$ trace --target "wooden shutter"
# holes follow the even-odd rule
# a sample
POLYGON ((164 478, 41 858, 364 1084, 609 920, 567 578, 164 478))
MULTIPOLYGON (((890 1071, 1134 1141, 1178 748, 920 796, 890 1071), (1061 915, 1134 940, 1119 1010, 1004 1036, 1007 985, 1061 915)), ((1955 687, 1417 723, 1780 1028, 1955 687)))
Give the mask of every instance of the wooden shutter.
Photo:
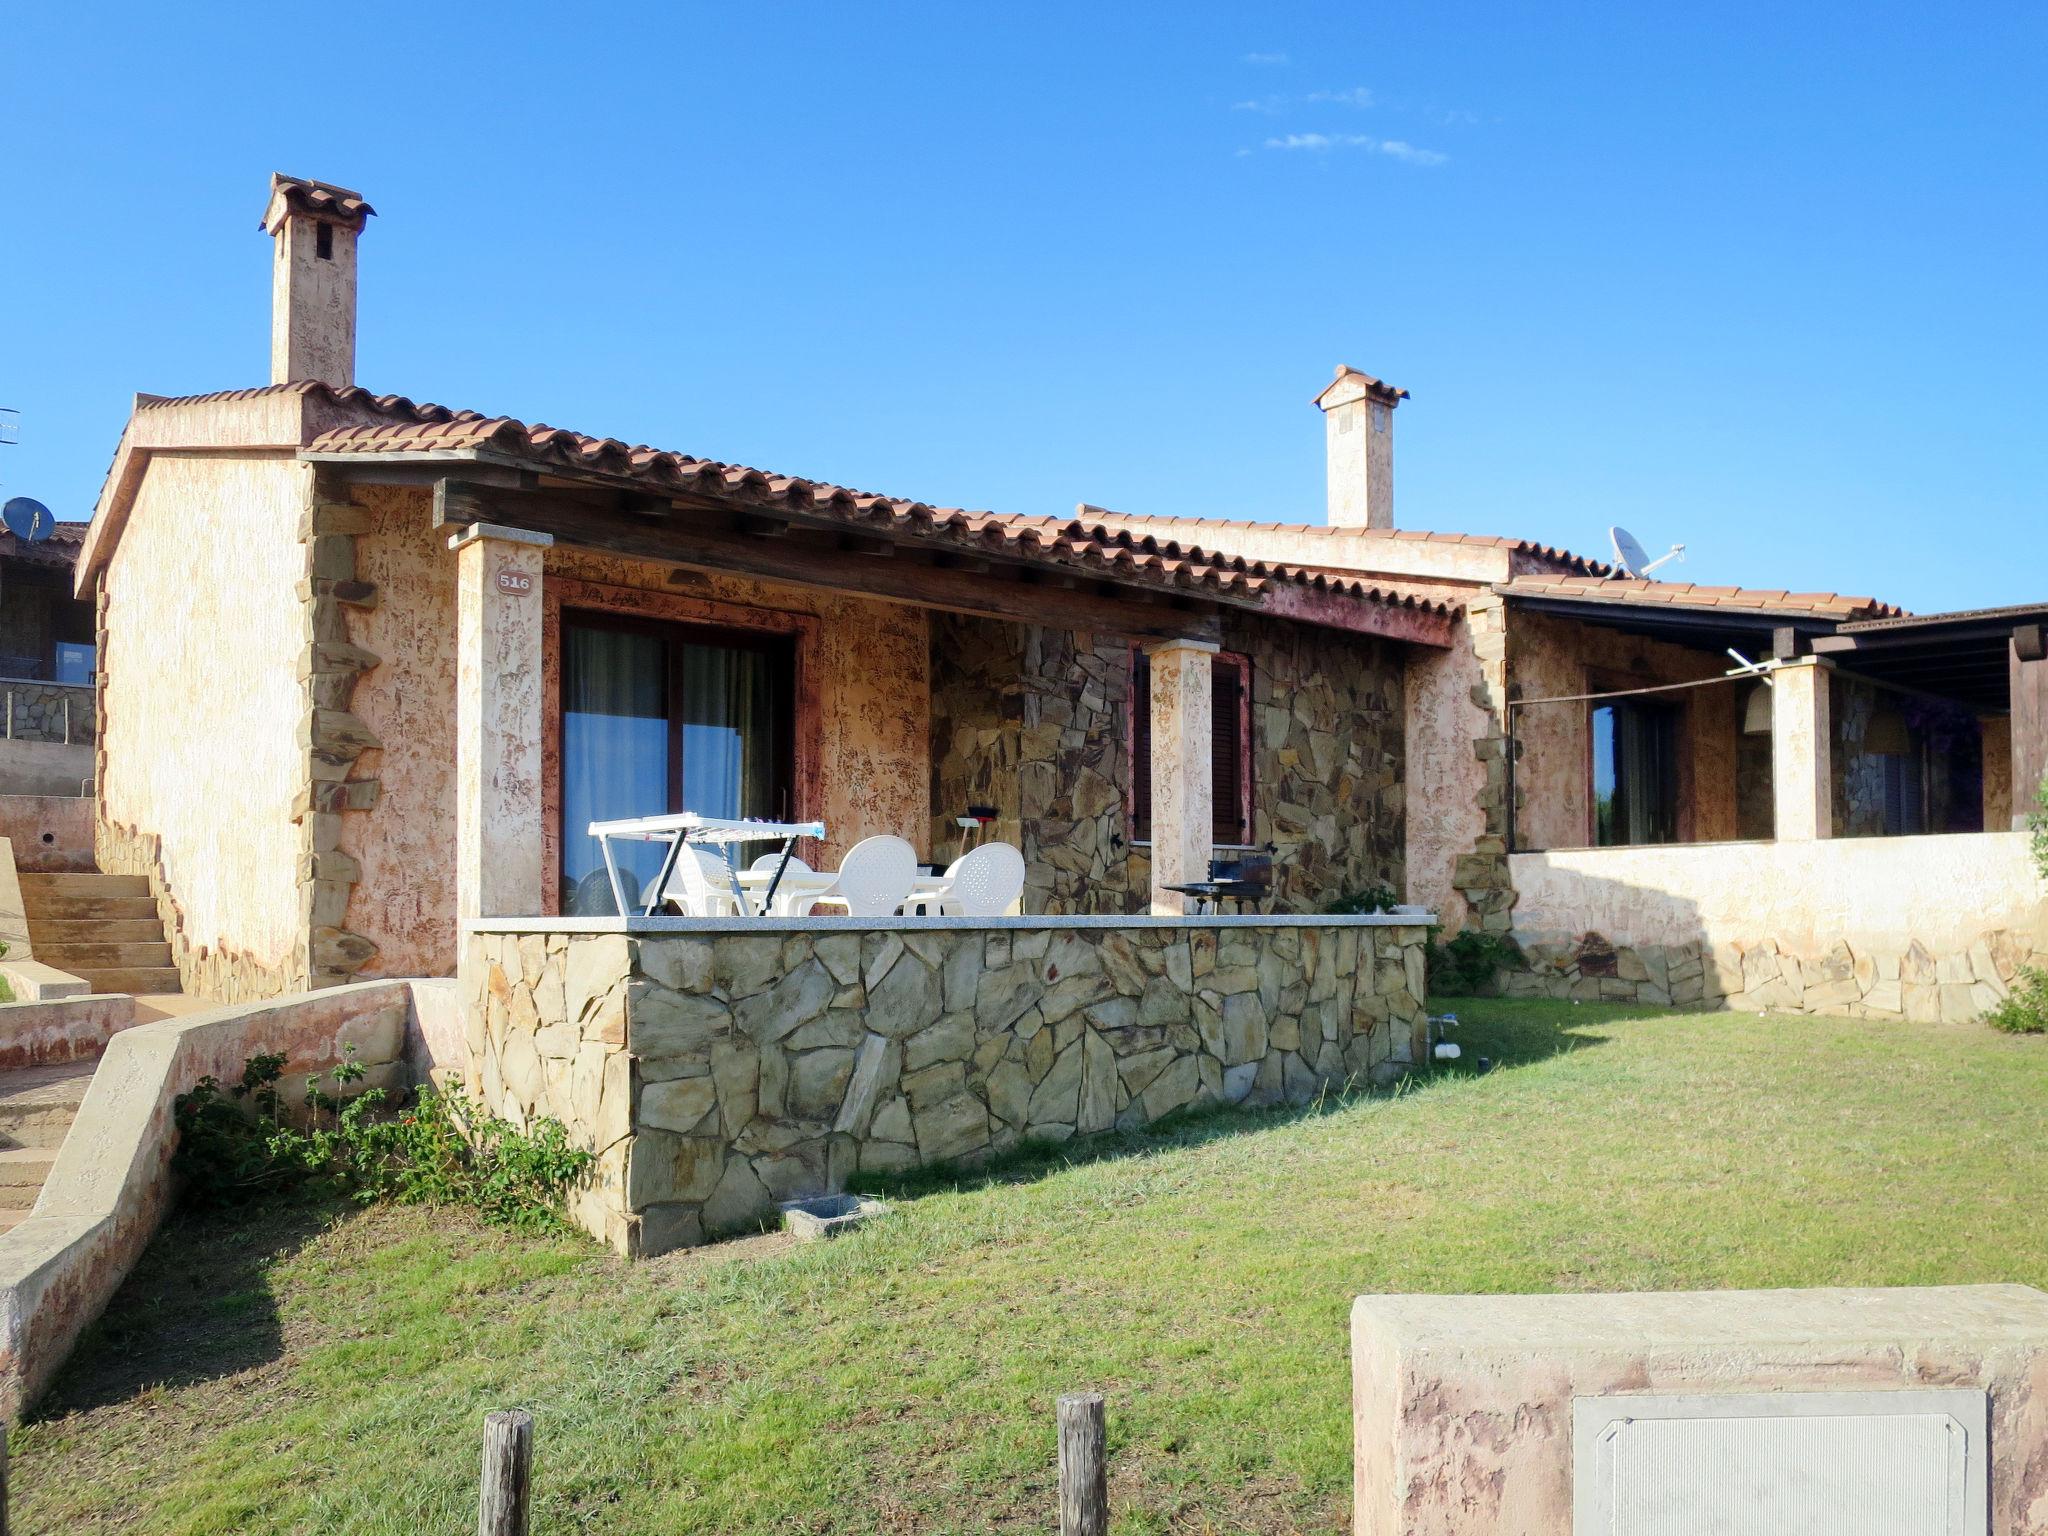
POLYGON ((1132 768, 1131 791, 1132 839, 1139 841, 1150 840, 1151 776, 1149 660, 1142 650, 1133 650, 1132 677, 1132 768))
POLYGON ((1212 670, 1212 725, 1211 756, 1213 799, 1212 841, 1218 845, 1248 842, 1248 832, 1243 823, 1244 787, 1244 745, 1241 738, 1243 674, 1238 663, 1218 658, 1212 670))

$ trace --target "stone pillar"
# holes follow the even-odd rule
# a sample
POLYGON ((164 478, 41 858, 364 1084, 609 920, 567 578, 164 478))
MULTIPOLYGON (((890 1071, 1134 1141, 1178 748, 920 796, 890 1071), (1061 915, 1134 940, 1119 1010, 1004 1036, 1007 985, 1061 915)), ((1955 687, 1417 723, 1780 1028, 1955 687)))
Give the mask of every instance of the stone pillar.
POLYGON ((1165 887, 1206 879, 1212 850, 1213 806, 1212 732, 1214 643, 1171 639, 1146 646, 1150 683, 1151 801, 1151 912, 1155 915, 1180 915, 1194 911, 1193 899, 1165 887))
POLYGON ((2012 741, 2009 716, 1980 716, 1981 770, 1983 831, 2005 831, 2013 826, 2012 781, 2012 741))
POLYGON ((542 556, 553 537, 490 524, 473 524, 449 539, 458 561, 457 747, 458 917, 540 915, 542 900, 542 556))
POLYGON ((2012 830, 2025 830, 2031 816, 2042 809, 2039 794, 2048 773, 2048 639, 2041 625, 2020 626, 2009 643, 2010 730, 2010 817, 2012 830))
POLYGON ((1805 841, 1833 837, 1832 722, 1830 688, 1832 669, 1814 658, 1804 658, 1772 671, 1773 788, 1775 805, 1775 836, 1778 841, 1805 841))

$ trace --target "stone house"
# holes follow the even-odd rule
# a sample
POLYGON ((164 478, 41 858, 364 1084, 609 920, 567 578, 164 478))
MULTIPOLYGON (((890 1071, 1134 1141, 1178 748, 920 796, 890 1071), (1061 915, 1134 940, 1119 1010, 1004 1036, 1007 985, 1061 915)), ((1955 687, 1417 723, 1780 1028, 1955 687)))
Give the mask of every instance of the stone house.
POLYGON ((1393 516, 1393 419, 1406 393, 1349 368, 1322 391, 1330 499, 1322 523, 1225 522, 1080 509, 1070 520, 954 510, 365 390, 354 384, 357 248, 372 208, 347 189, 278 176, 262 224, 274 239, 271 383, 208 395, 137 398, 76 568, 99 650, 95 847, 101 870, 146 878, 187 991, 247 999, 377 977, 459 976, 459 1030, 430 1051, 503 1114, 556 1116, 600 1158, 577 1217, 626 1252, 650 1252, 756 1219, 769 1201, 840 1187, 851 1171, 982 1156, 1023 1139, 1102 1131, 1205 1101, 1274 1101, 1415 1062, 1424 1040, 1424 922, 1515 940, 1496 978, 1513 992, 1958 1018, 1995 1000, 2048 940, 2018 818, 2048 759, 2042 608, 1913 620, 1868 599, 1645 582, 1542 542, 1401 529, 1393 516), (823 821, 825 864, 863 834, 895 832, 944 864, 972 806, 1027 858, 1022 913, 1002 919, 692 919, 617 915, 587 824, 672 809, 823 821), (1230 847, 1271 850, 1277 882, 1262 915, 1191 914, 1179 887, 1230 847), (1333 915, 1351 897, 1392 892, 1405 913, 1333 915))
POLYGON ((994 834, 1025 850, 1032 915, 1179 912, 1185 900, 1161 887, 1203 876, 1214 844, 1274 849, 1277 911, 1311 913, 1362 889, 1403 887, 1409 658, 1449 646, 1454 620, 1448 603, 1278 561, 1249 560, 1101 528, 947 509, 368 391, 354 385, 355 259, 370 206, 346 190, 279 178, 263 223, 275 240, 272 383, 193 398, 137 397, 78 568, 104 647, 97 840, 101 868, 152 880, 188 991, 237 999, 368 977, 450 974, 467 881, 481 913, 590 915, 609 900, 585 825, 595 817, 690 809, 822 819, 828 864, 859 836, 891 831, 943 864, 969 804, 996 807, 994 834), (495 799, 475 809, 490 843, 464 864, 465 746, 499 754, 479 767, 495 799), (463 717, 465 667, 498 706, 519 711, 518 742, 463 717), (1187 711, 1185 740, 1152 731, 1158 710, 1187 711), (219 655, 238 657, 233 687, 220 686, 219 655))

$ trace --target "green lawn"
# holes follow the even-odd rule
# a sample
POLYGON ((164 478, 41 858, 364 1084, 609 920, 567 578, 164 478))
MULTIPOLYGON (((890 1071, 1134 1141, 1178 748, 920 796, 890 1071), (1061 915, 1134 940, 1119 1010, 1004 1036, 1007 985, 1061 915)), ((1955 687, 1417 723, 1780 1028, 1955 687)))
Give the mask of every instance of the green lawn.
POLYGON ((2048 1281, 2047 1043, 1983 1030, 1472 1001, 1464 1006, 1466 1056, 1493 1055, 1502 1069, 1298 1112, 1213 1116, 975 1185, 926 1187, 866 1235, 803 1249, 761 1239, 629 1267, 578 1241, 513 1240, 436 1212, 272 1212, 259 1222, 186 1222, 169 1229, 14 1447, 18 1529, 33 1531, 448 1534, 471 1528, 481 1413, 520 1404, 537 1415, 536 1534, 1046 1530, 1052 1503, 1051 1399, 1081 1385, 1108 1393, 1116 1516, 1121 1531, 1348 1529, 1347 1305, 1357 1292, 2048 1281))

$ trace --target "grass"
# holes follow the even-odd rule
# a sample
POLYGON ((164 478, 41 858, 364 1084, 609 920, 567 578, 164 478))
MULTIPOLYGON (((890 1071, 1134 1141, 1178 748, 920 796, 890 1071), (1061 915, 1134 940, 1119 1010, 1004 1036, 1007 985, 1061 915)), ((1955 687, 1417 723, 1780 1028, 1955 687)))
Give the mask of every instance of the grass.
POLYGON ((1462 1007, 1466 1056, 1492 1055, 1502 1069, 1289 1112, 1211 1115, 965 1180, 900 1187, 897 1214, 840 1243, 800 1247, 763 1237, 628 1267, 578 1240, 516 1240, 435 1211, 272 1209, 256 1219, 183 1221, 169 1228, 13 1446, 21 1530, 417 1535, 471 1526, 481 1413, 518 1403, 537 1415, 536 1533, 1040 1531, 1052 1507, 1052 1397, 1083 1385, 1109 1394, 1114 1507, 1119 1532, 1346 1530, 1349 1465, 1347 1308, 1356 1293, 2048 1281, 2048 1144, 2037 1131, 2048 1082, 2048 1043, 1982 1030, 1474 1001, 1462 1007))

